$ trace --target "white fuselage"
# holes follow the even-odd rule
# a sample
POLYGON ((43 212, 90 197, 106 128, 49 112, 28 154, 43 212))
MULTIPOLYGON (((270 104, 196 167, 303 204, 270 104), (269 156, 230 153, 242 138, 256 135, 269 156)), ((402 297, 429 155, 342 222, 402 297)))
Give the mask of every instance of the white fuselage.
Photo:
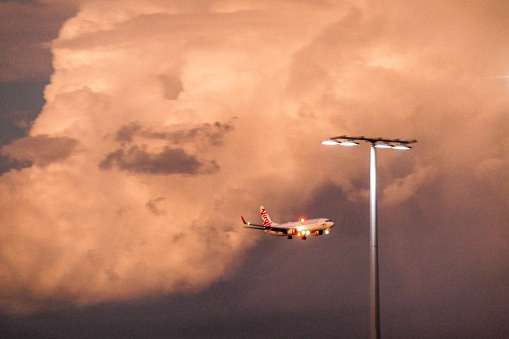
POLYGON ((315 235, 320 235, 328 232, 335 225, 330 219, 322 218, 320 219, 314 219, 306 220, 302 222, 292 222, 281 224, 277 224, 273 223, 271 227, 263 231, 271 235, 284 236, 289 236, 294 235, 298 236, 315 235))
POLYGON ((321 218, 306 220, 303 217, 300 221, 294 222, 290 222, 282 224, 273 223, 267 212, 263 206, 260 206, 260 211, 263 222, 263 224, 253 224, 246 221, 241 215, 241 218, 246 228, 261 230, 270 235, 281 236, 287 236, 290 240, 294 235, 303 239, 305 239, 309 234, 315 236, 325 234, 329 234, 330 229, 334 226, 334 222, 332 220, 325 218, 321 218))

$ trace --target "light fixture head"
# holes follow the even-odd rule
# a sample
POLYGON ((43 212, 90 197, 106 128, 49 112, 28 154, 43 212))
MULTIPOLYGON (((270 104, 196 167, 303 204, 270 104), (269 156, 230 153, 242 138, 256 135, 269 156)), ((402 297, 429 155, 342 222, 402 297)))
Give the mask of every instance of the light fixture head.
POLYGON ((386 143, 375 143, 374 146, 378 148, 391 148, 394 146, 386 143))
POLYGON ((325 140, 321 142, 321 144, 326 145, 336 145, 340 143, 336 141, 331 139, 327 139, 329 140, 325 140))
POLYGON ((339 145, 346 146, 355 146, 359 144, 359 143, 356 142, 352 140, 345 140, 340 142, 339 141, 339 145))
POLYGON ((326 145, 331 145, 354 146, 358 145, 362 141, 370 143, 372 147, 381 148, 391 148, 398 149, 402 150, 411 149, 409 144, 417 142, 417 140, 407 140, 393 139, 373 138, 369 138, 362 136, 358 137, 354 137, 343 135, 335 137, 328 138, 330 139, 321 142, 326 145))
POLYGON ((399 143, 401 144, 398 144, 394 146, 392 146, 392 148, 400 150, 404 150, 411 149, 411 147, 403 143, 399 143))

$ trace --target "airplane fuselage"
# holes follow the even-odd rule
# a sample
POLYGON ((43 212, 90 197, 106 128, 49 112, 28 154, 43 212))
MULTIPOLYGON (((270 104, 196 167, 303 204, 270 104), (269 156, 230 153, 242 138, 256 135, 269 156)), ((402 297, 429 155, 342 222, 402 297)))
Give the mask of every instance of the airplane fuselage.
POLYGON ((282 224, 273 223, 264 207, 260 205, 260 211, 263 222, 263 224, 253 224, 247 221, 242 217, 241 217, 245 227, 253 229, 262 230, 269 235, 282 236, 287 236, 290 240, 294 235, 305 240, 308 235, 313 235, 315 236, 329 233, 330 229, 334 226, 334 222, 330 219, 324 218, 311 219, 307 220, 303 218, 296 222, 290 222, 282 224))
POLYGON ((321 235, 328 232, 335 225, 330 219, 322 218, 320 219, 314 219, 306 220, 303 222, 291 222, 283 224, 273 224, 271 228, 265 229, 264 232, 271 235, 280 236, 290 236, 295 235, 300 237, 308 235, 321 235))

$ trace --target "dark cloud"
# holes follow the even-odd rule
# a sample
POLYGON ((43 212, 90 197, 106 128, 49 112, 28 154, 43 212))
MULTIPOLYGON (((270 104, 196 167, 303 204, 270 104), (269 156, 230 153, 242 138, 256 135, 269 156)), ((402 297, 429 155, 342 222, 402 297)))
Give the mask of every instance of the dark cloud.
POLYGON ((6 81, 16 81, 30 79, 48 79, 52 71, 51 58, 49 43, 58 36, 59 29, 64 21, 76 12, 76 7, 70 2, 58 2, 42 5, 39 1, 19 0, 17 1, 0 1, 0 82, 6 81))
POLYGON ((205 123, 195 127, 185 128, 178 126, 172 127, 168 130, 161 130, 159 131, 143 127, 139 122, 134 122, 123 126, 116 132, 116 140, 120 143, 132 143, 135 137, 139 137, 145 139, 159 139, 166 140, 172 144, 194 143, 206 146, 221 146, 224 135, 233 130, 233 125, 230 123, 226 123, 216 122, 212 124, 205 123))
MULTIPOLYGON (((0 118, 0 146, 7 145, 16 139, 21 138, 26 136, 30 127, 42 108, 45 102, 42 93, 47 83, 39 81, 16 81, 0 83, 0 118)), ((18 168, 21 163, 15 164, 6 157, 0 157, 0 173, 6 172, 11 168, 18 168)), ((27 164, 22 164, 23 167, 27 164)))
POLYGON ((166 147, 160 152, 150 152, 142 147, 134 146, 126 150, 119 149, 107 155, 105 159, 98 165, 103 169, 111 169, 114 165, 121 169, 135 173, 156 174, 188 174, 192 175, 199 174, 207 174, 215 172, 219 170, 219 166, 213 161, 207 163, 198 161, 196 157, 188 154, 183 149, 166 147))
POLYGON ((199 154, 202 150, 212 146, 216 147, 221 145, 225 134, 233 129, 231 124, 217 122, 213 124, 203 124, 194 128, 184 129, 178 126, 167 130, 156 130, 145 128, 138 121, 122 126, 116 133, 115 139, 122 147, 109 153, 99 165, 103 169, 110 169, 115 166, 123 170, 139 173, 156 174, 187 174, 191 175, 215 173, 219 170, 218 164, 213 160, 202 160, 199 154), (147 145, 152 141, 161 141, 167 144, 162 150, 151 151, 147 145), (195 153, 190 153, 184 147, 190 148, 195 153))
POLYGON ((141 131, 142 127, 139 123, 132 123, 128 125, 124 125, 117 131, 116 136, 116 141, 117 141, 122 144, 125 143, 131 143, 133 140, 134 136, 138 134, 139 131, 141 131))
POLYGON ((211 145, 212 146, 219 146, 222 144, 222 140, 225 134, 226 133, 233 130, 233 126, 228 123, 223 124, 219 122, 212 124, 204 124, 200 126, 192 128, 188 130, 183 130, 172 132, 167 135, 167 138, 177 144, 188 142, 198 142, 211 145))
POLYGON ((47 83, 40 81, 15 81, 11 82, 0 83, 0 115, 0 145, 4 145, 9 143, 14 139, 26 136, 27 130, 31 123, 37 116, 45 102, 42 93, 47 83))
POLYGON ((12 143, 4 147, 0 150, 1 154, 18 161, 29 161, 39 166, 44 167, 54 162, 63 161, 69 157, 78 145, 78 141, 67 137, 50 137, 46 135, 38 135, 40 136, 28 137, 18 139, 12 143))

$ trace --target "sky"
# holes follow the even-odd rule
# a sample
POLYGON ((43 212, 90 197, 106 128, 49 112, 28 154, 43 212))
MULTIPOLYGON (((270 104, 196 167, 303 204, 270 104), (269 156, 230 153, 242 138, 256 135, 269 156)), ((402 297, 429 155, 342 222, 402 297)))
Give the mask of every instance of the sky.
POLYGON ((442 3, 427 1, 298 0, 250 1, 245 0, 189 1, 137 0, 4 0, 0 2, 0 328, 1 337, 107 337, 192 338, 369 337, 369 145, 348 148, 320 145, 321 140, 340 135, 409 139, 418 139, 410 151, 378 150, 379 232, 381 334, 388 338, 504 338, 509 336, 509 211, 509 4, 505 1, 458 1, 442 3), (242 227, 240 216, 260 223, 259 206, 264 205, 274 222, 320 217, 331 218, 336 224, 329 235, 289 240, 242 227))

